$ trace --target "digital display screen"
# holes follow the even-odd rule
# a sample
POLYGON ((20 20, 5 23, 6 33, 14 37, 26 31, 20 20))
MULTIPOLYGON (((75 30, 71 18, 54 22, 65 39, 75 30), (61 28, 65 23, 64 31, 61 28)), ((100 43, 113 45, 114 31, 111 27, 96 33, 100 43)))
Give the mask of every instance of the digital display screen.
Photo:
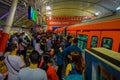
POLYGON ((29 19, 34 21, 35 23, 37 20, 37 11, 33 8, 30 6, 29 5, 28 12, 28 17, 29 19))

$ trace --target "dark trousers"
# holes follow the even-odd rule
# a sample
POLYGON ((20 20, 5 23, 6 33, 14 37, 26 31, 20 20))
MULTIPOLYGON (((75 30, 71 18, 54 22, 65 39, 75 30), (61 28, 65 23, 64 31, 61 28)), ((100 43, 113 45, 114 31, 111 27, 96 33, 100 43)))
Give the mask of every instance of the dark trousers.
POLYGON ((63 65, 58 65, 57 75, 58 75, 59 80, 62 80, 62 73, 63 75, 62 71, 63 65))

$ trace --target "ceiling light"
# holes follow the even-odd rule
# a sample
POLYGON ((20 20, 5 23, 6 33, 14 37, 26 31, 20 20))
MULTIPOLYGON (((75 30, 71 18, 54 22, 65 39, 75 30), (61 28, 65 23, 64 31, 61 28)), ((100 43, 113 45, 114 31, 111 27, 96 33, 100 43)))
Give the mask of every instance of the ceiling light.
POLYGON ((95 14, 97 17, 100 13, 101 12, 96 12, 95 14))
POLYGON ((117 11, 120 10, 120 6, 119 5, 116 9, 117 11))
POLYGON ((47 14, 51 14, 51 12, 47 12, 47 14))
POLYGON ((95 15, 99 15, 98 11, 97 13, 96 11, 95 15))
POLYGON ((51 10, 51 7, 50 6, 46 6, 46 10, 51 10))

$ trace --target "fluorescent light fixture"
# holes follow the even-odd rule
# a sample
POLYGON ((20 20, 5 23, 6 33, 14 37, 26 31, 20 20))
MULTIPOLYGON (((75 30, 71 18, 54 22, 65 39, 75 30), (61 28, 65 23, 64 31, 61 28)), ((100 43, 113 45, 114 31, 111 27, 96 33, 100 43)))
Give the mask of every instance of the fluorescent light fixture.
POLYGON ((99 15, 98 11, 97 13, 96 11, 95 15, 99 15))
POLYGON ((51 10, 51 7, 50 6, 46 6, 46 10, 51 10))
POLYGON ((99 11, 94 14, 97 16, 101 13, 99 11))
POLYGON ((51 12, 47 12, 47 14, 51 14, 51 12))
POLYGON ((116 9, 117 11, 120 10, 120 6, 119 5, 116 9))

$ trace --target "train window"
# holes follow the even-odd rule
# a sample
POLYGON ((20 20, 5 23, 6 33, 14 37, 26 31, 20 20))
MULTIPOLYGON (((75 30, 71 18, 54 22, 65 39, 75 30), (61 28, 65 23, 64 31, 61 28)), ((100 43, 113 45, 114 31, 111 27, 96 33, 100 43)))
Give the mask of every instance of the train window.
POLYGON ((78 35, 78 46, 83 52, 86 47, 87 45, 88 36, 86 35, 78 35))
POLYGON ((91 45, 91 49, 93 47, 97 47, 98 39, 98 37, 96 36, 92 36, 91 45))
POLYGON ((112 49, 112 47, 113 39, 111 38, 103 38, 102 41, 102 45, 100 46, 107 48, 108 49, 112 49))

